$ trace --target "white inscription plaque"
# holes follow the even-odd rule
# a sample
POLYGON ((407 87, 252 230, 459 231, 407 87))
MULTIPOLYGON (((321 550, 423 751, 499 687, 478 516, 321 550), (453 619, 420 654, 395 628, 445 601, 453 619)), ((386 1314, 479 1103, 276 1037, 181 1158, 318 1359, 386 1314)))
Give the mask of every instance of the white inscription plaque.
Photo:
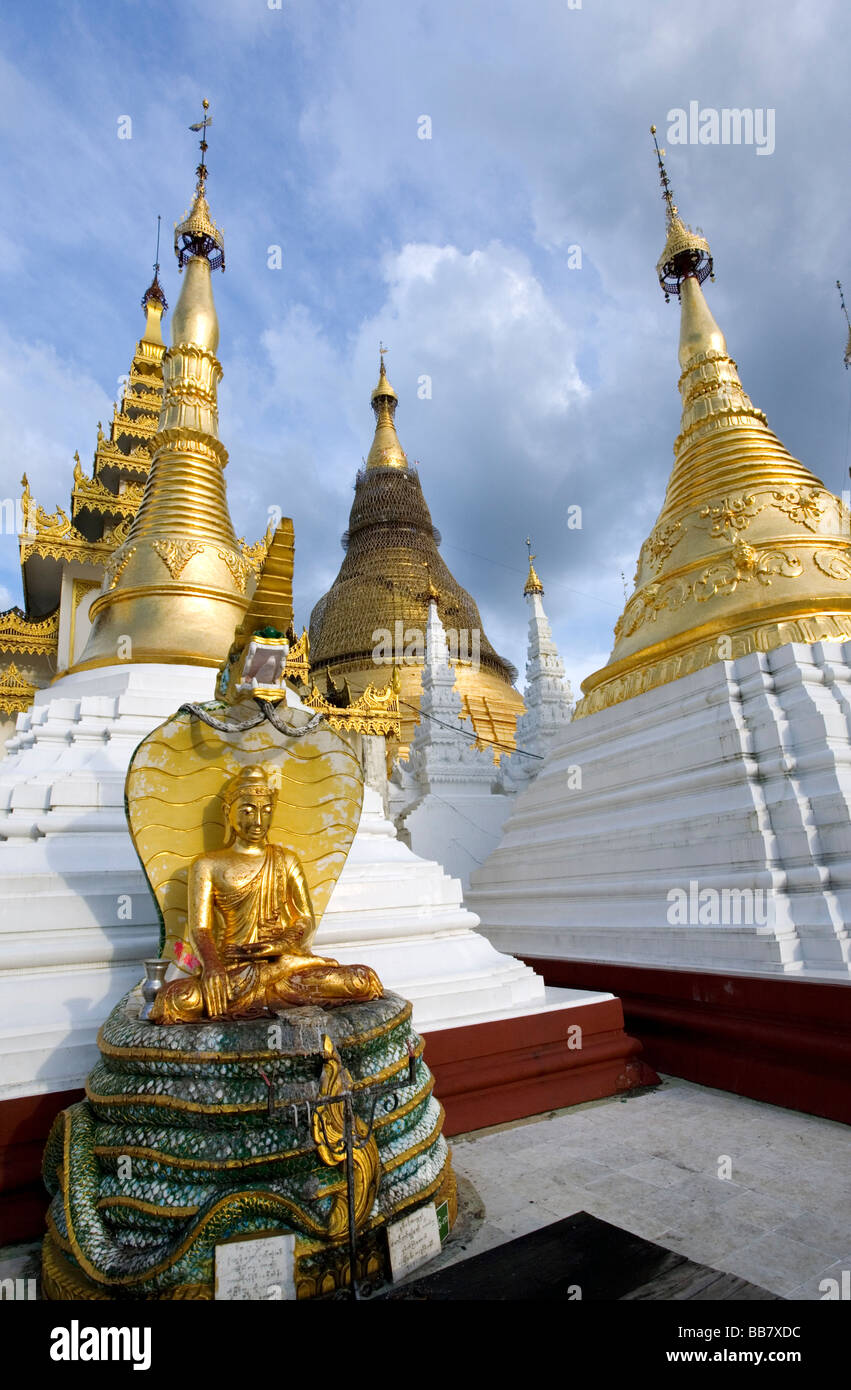
POLYGON ((294 1258, 295 1234, 227 1242, 216 1246, 215 1255, 215 1300, 295 1300, 294 1258))
POLYGON ((437 1212, 433 1203, 429 1202, 422 1207, 388 1226, 387 1231, 392 1278, 396 1281, 441 1252, 441 1244, 437 1212))

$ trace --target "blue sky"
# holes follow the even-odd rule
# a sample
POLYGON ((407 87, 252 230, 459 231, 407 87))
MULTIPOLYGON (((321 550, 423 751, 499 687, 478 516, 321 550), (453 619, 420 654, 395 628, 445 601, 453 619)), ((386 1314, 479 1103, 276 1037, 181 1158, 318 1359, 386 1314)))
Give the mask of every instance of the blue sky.
MULTIPOLYGON (((3 496, 16 496, 22 470, 45 506, 68 505, 74 449, 89 467, 98 419, 107 420, 143 320, 137 304, 150 275, 157 213, 163 216, 162 280, 172 306, 180 290, 169 230, 190 201, 197 150, 188 129, 206 94, 214 115, 209 154, 211 210, 225 231, 228 269, 215 283, 222 334, 221 436, 230 452, 228 491, 237 533, 259 536, 271 505, 295 518, 297 621, 303 622, 338 570, 355 473, 370 444, 378 339, 389 343, 388 372, 400 397, 398 433, 419 470, 448 565, 478 600, 490 641, 522 670, 526 635, 524 536, 532 533, 553 628, 574 685, 605 660, 638 550, 662 503, 679 417, 676 304, 665 305, 653 272, 665 235, 648 126, 679 106, 773 109, 776 150, 760 157, 753 146, 668 145, 668 167, 683 216, 704 229, 715 255, 717 282, 706 289, 748 391, 785 443, 835 490, 847 486, 849 390, 835 278, 851 283, 847 173, 849 8, 837 0, 718 0, 710 9, 694 0, 583 0, 578 10, 564 0, 381 4, 366 0, 205 0, 114 0, 108 5, 7 2, 0 16, 0 119, 4 164, 0 217, 0 452, 3 496), (582 506, 582 530, 567 528, 568 506, 582 506), (432 399, 418 399, 417 380, 432 377, 432 399), (282 247, 282 269, 269 269, 268 247, 282 247), (132 139, 118 139, 120 117, 132 118, 132 139), (417 138, 427 115, 432 139, 417 138)), ((0 535, 0 600, 20 600, 17 541, 0 535)))

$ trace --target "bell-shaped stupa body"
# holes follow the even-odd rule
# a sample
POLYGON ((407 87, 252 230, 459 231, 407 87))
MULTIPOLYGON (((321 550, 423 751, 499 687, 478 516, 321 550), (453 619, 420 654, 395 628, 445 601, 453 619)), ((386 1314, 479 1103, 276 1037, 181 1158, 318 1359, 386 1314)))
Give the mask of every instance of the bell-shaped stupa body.
POLYGON ((725 340, 706 302, 700 283, 713 265, 706 242, 683 226, 675 207, 669 207, 669 236, 658 269, 662 288, 681 297, 681 326, 679 351, 682 422, 674 447, 674 463, 662 510, 639 555, 633 593, 615 627, 615 643, 608 664, 582 682, 584 698, 575 711, 578 718, 722 660, 774 649, 788 643, 847 639, 851 634, 851 539, 848 508, 808 468, 791 456, 745 392, 725 340))
POLYGON ((92 632, 74 671, 128 660, 137 663, 183 663, 216 667, 222 663, 247 606, 246 586, 252 571, 234 532, 227 505, 224 474, 228 454, 218 437, 217 388, 223 372, 216 356, 219 329, 211 281, 212 269, 223 264, 222 235, 210 219, 205 191, 206 165, 201 162, 193 208, 176 230, 175 248, 186 278, 172 319, 172 345, 163 359, 163 398, 151 466, 141 503, 125 542, 111 557, 102 591, 91 607, 92 632))
POLYGON ((369 682, 385 680, 394 664, 401 680, 402 754, 408 750, 419 708, 430 590, 436 591, 439 614, 445 629, 464 714, 470 718, 480 742, 499 745, 499 752, 513 748, 516 717, 523 712, 523 700, 513 685, 515 671, 489 644, 475 600, 455 580, 438 551, 439 535, 433 525, 416 468, 410 465, 398 438, 394 421, 397 398, 381 363, 379 381, 371 396, 376 419, 375 437, 364 468, 358 473, 348 529, 343 539, 346 555, 334 584, 313 609, 309 629, 312 672, 345 677, 353 696, 359 695, 369 682))

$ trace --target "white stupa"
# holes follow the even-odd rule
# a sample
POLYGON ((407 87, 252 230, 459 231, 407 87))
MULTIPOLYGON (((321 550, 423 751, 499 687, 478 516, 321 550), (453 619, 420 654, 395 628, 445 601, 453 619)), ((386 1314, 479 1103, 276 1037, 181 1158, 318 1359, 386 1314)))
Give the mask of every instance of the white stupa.
POLYGON ((543 604, 544 589, 533 563, 536 557, 531 552, 531 541, 527 540, 529 551, 529 571, 523 592, 530 612, 528 628, 528 643, 524 692, 525 712, 517 721, 516 736, 516 751, 502 760, 500 771, 502 785, 508 791, 516 791, 525 787, 535 777, 548 750, 564 731, 573 714, 572 694, 543 604))
POLYGON ((713 268, 707 242, 682 224, 662 169, 669 237, 658 267, 661 286, 681 299, 680 380, 684 414, 663 509, 639 557, 634 591, 616 627, 610 663, 583 682, 584 697, 528 789, 514 800, 500 846, 473 876, 468 899, 495 945, 531 957, 844 981, 851 973, 851 668, 851 547, 848 510, 814 474, 790 456, 747 396, 700 287, 713 268))

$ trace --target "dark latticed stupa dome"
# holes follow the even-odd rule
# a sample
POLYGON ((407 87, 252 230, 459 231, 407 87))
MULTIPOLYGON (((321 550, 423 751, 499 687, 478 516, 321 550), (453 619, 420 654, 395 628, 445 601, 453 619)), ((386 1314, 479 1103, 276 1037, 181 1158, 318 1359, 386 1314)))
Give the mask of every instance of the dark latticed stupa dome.
POLYGON ((331 589, 315 604, 310 621, 311 668, 315 674, 345 675, 355 696, 371 681, 385 684, 395 663, 402 683, 403 745, 409 744, 418 710, 430 589, 436 590, 439 615, 447 632, 451 655, 457 658, 457 682, 464 708, 482 741, 513 746, 516 717, 524 710, 521 697, 512 685, 517 673, 494 649, 484 633, 479 609, 471 596, 457 583, 439 553, 440 536, 432 522, 416 468, 409 463, 397 437, 394 420, 397 396, 387 379, 382 361, 379 381, 371 397, 377 420, 375 438, 365 465, 358 473, 348 529, 343 537, 345 559, 331 589))

